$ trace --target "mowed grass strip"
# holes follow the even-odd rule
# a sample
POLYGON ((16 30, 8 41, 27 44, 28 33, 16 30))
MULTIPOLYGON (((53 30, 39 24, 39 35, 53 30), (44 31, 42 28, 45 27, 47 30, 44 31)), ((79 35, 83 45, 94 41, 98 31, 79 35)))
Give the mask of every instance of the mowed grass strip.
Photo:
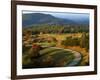
POLYGON ((67 51, 60 49, 57 51, 52 52, 48 55, 54 55, 61 54, 58 56, 62 56, 62 54, 68 55, 72 54, 68 52, 70 51, 67 51))
POLYGON ((43 54, 45 54, 50 53, 56 51, 60 50, 61 49, 50 48, 46 48, 40 51, 41 56, 43 54))
POLYGON ((73 54, 68 52, 69 51, 60 50, 62 51, 56 51, 49 54, 52 55, 55 60, 57 61, 64 58, 66 56, 67 59, 69 56, 73 56, 73 54))
POLYGON ((74 59, 73 53, 70 52, 62 49, 58 49, 58 50, 54 48, 56 50, 51 52, 50 51, 47 55, 45 52, 45 55, 40 57, 39 60, 41 61, 47 57, 50 56, 52 56, 53 62, 55 64, 56 64, 61 60, 65 58, 66 58, 65 65, 63 66, 68 66, 66 65, 74 59))

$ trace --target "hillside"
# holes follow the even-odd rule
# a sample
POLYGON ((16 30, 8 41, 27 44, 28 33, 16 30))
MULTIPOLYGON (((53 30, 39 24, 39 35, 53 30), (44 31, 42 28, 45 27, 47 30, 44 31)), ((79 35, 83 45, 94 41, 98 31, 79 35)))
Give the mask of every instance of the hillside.
POLYGON ((82 24, 89 24, 88 20, 80 19, 82 20, 74 20, 76 19, 71 20, 66 18, 66 19, 56 17, 50 14, 36 13, 32 13, 28 14, 23 14, 22 17, 22 23, 23 27, 28 27, 32 25, 37 25, 44 24, 53 25, 51 24, 55 25, 53 24, 61 25, 65 25, 69 24, 74 25, 75 23, 75 25, 79 24, 77 25, 82 24), (79 21, 80 21, 80 22, 79 23, 79 21))

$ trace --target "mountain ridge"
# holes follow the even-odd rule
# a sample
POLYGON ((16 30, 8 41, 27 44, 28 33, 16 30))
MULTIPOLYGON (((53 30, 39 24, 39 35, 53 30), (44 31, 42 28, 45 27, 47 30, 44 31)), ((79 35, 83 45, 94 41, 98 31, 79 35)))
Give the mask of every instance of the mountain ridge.
POLYGON ((80 20, 80 22, 77 20, 71 20, 66 18, 66 19, 56 17, 50 14, 38 13, 31 13, 29 14, 23 14, 22 17, 22 25, 23 27, 27 27, 31 25, 36 25, 40 24, 38 25, 43 24, 49 24, 50 25, 55 24, 62 25, 73 24, 77 25, 78 24, 89 24, 89 22, 85 20, 85 23, 84 20, 80 20))

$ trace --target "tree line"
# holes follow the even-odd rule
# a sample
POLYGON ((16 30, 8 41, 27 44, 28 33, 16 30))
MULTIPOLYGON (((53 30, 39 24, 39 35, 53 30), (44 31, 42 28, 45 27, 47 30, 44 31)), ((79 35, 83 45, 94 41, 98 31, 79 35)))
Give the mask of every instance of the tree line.
POLYGON ((85 48, 87 52, 89 49, 89 33, 87 33, 83 32, 80 38, 76 37, 78 38, 75 37, 75 38, 71 36, 66 38, 67 39, 63 40, 61 44, 65 46, 80 46, 81 48, 85 48))
POLYGON ((82 32, 80 33, 85 32, 89 32, 89 26, 87 25, 50 25, 46 24, 43 24, 39 25, 35 25, 28 27, 22 29, 25 30, 30 29, 31 30, 33 34, 37 34, 41 32, 46 33, 75 33, 82 32))

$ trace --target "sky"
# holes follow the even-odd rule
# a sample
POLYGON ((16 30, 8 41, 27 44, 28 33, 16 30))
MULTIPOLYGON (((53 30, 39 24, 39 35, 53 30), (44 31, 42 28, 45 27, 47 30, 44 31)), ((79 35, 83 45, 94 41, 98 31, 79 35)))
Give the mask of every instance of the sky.
POLYGON ((37 11, 23 11, 22 13, 24 14, 37 13, 50 14, 55 17, 67 19, 81 19, 79 20, 84 19, 89 19, 89 14, 87 13, 73 13, 69 12, 71 13, 67 12, 49 12, 41 11, 43 12, 37 11))

